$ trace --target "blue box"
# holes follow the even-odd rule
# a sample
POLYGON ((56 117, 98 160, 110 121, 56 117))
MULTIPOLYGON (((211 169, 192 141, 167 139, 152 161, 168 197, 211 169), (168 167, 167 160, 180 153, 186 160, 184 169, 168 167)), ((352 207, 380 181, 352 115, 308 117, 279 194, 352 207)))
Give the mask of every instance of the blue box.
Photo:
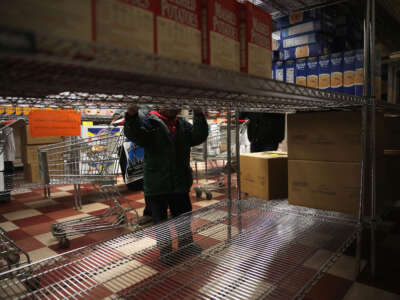
POLYGON ((327 21, 325 22, 319 20, 317 21, 312 21, 282 29, 280 31, 281 39, 286 39, 284 38, 292 37, 308 33, 318 32, 329 33, 333 33, 335 29, 335 27, 333 23, 327 21))
POLYGON ((330 59, 330 55, 324 55, 319 57, 319 89, 326 90, 330 90, 331 86, 331 81, 330 77, 331 69, 330 59))
POLYGON ((355 55, 355 51, 348 51, 344 53, 343 58, 344 58, 343 63, 343 93, 349 94, 351 95, 355 95, 355 59, 356 59, 355 55))
POLYGON ((355 53, 355 95, 358 96, 363 96, 364 75, 364 53, 362 49, 360 50, 356 50, 355 53))
POLYGON ((311 21, 316 20, 332 20, 332 17, 329 10, 325 9, 315 9, 313 10, 309 10, 304 12, 300 12, 296 13, 276 19, 277 27, 280 29, 288 27, 292 25, 300 24, 311 21))
POLYGON ((279 61, 275 63, 275 77, 274 79, 278 81, 285 81, 285 65, 283 61, 279 61))
POLYGON ((304 58, 300 59, 299 59, 296 61, 295 74, 296 85, 300 85, 305 86, 307 85, 307 60, 304 58))
POLYGON ((280 60, 291 60, 301 58, 324 55, 329 53, 331 48, 329 44, 327 43, 317 43, 313 44, 284 49, 280 51, 280 60))
POLYGON ((319 88, 319 84, 318 80, 319 76, 319 64, 318 57, 311 57, 307 58, 307 87, 314 88, 319 88))
POLYGON ((294 60, 289 60, 285 62, 285 82, 295 84, 295 73, 296 61, 294 60))
POLYGON ((340 52, 339 53, 335 53, 330 55, 331 71, 331 91, 339 93, 343 93, 343 54, 344 53, 340 52))

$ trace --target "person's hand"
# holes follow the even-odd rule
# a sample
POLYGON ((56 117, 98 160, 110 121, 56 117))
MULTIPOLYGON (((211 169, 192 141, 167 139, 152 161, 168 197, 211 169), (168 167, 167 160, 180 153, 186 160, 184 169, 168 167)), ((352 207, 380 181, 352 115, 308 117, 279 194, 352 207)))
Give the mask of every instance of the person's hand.
POLYGON ((127 114, 131 116, 133 116, 137 115, 138 111, 138 106, 134 104, 130 104, 128 107, 127 114))

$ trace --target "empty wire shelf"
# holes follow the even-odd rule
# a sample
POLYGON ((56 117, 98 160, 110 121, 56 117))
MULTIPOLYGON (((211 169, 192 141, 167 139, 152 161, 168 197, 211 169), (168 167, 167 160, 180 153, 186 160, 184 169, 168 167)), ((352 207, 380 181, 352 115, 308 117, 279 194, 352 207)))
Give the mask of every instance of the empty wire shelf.
POLYGON ((66 253, 31 265, 30 276, 18 275, 12 278, 0 275, 0 297, 7 299, 287 299, 302 298, 308 289, 354 239, 359 227, 353 219, 331 214, 322 214, 317 211, 291 209, 287 204, 281 202, 233 201, 232 206, 227 202, 222 202, 156 226, 151 227, 138 232, 126 234, 108 241, 66 253), (202 254, 195 254, 193 244, 188 244, 182 249, 166 255, 170 265, 161 263, 155 235, 166 236, 166 228, 171 228, 172 243, 176 249, 177 233, 183 234, 179 229, 191 222, 194 241, 203 248, 202 254), (321 251, 331 253, 330 258, 317 266, 308 262, 321 251))

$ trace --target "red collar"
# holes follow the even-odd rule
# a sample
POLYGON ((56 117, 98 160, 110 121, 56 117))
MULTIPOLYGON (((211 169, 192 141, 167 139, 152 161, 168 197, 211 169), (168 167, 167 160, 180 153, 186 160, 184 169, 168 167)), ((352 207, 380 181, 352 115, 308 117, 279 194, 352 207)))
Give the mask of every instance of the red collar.
POLYGON ((168 118, 161 114, 157 111, 153 110, 154 111, 149 112, 149 115, 154 115, 158 117, 163 120, 166 125, 167 126, 170 133, 174 133, 176 131, 176 127, 177 121, 178 118, 176 117, 173 119, 168 118))

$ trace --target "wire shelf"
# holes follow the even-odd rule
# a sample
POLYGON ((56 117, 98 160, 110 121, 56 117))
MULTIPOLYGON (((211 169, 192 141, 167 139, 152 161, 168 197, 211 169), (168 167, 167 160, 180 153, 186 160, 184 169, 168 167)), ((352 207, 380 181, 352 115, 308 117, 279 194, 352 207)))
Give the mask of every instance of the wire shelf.
MULTIPOLYGON (((355 238, 358 228, 353 218, 342 218, 335 215, 303 211, 299 213, 297 209, 280 202, 243 201, 234 201, 230 211, 228 202, 221 202, 192 213, 191 222, 195 242, 203 247, 203 252, 199 254, 190 253, 191 243, 186 249, 169 254, 173 265, 169 266, 161 264, 154 234, 162 234, 167 226, 178 228, 183 224, 190 222, 190 216, 184 215, 168 222, 133 233, 125 234, 111 240, 75 250, 30 265, 32 272, 30 276, 18 275, 12 279, 0 275, 0 297, 11 299, 174 299, 280 299, 302 298, 313 282, 319 278, 355 238), (317 268, 307 267, 307 261, 321 249, 331 251, 333 256, 317 268)), ((176 233, 172 232, 172 240, 176 240, 176 233)))
POLYGON ((360 106, 366 102, 364 98, 349 95, 333 93, 304 87, 223 69, 219 69, 202 64, 190 63, 144 53, 132 49, 112 48, 87 42, 63 39, 46 35, 35 34, 35 39, 40 48, 30 54, 2 53, 0 57, 0 67, 5 70, 0 85, 0 95, 7 97, 41 98, 47 95, 46 100, 60 101, 125 103, 166 104, 186 107, 203 106, 222 108, 239 108, 246 109, 291 111, 302 110, 317 110, 331 108, 360 106))

